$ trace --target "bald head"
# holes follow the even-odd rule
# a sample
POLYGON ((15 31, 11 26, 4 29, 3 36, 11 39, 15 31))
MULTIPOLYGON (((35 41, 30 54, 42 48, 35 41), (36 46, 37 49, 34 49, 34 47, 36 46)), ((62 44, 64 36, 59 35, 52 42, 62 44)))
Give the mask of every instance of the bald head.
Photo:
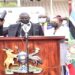
POLYGON ((24 12, 19 15, 20 22, 24 23, 25 24, 29 23, 30 17, 28 13, 24 13, 24 12))
POLYGON ((19 17, 20 18, 30 18, 28 13, 24 13, 24 12, 20 14, 19 17))

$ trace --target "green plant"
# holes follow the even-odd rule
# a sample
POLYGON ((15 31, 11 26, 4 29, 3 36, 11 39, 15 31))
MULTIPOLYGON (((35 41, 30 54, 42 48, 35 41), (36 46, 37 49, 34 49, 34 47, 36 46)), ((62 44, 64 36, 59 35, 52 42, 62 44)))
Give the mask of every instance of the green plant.
POLYGON ((9 2, 3 3, 5 2, 0 2, 0 7, 13 7, 17 6, 16 2, 9 2))

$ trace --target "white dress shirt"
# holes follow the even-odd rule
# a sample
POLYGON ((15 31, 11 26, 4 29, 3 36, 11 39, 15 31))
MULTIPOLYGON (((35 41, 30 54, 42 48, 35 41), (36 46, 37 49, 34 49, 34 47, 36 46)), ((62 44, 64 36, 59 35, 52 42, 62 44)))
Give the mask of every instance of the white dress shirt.
POLYGON ((30 22, 26 24, 24 24, 23 23, 22 28, 25 33, 29 32, 29 31, 31 27, 31 23, 30 22))
POLYGON ((21 23, 21 28, 20 33, 20 37, 24 36, 28 36, 27 35, 31 27, 31 23, 30 22, 26 24, 21 23))

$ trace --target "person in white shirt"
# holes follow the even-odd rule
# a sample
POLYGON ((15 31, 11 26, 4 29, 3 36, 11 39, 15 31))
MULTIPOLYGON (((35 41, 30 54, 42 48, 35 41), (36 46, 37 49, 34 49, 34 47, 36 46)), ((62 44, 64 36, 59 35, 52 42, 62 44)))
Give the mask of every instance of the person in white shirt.
MULTIPOLYGON (((44 29, 44 35, 47 36, 65 36, 66 39, 70 39, 70 33, 67 20, 66 19, 61 17, 62 16, 57 15, 59 16, 54 17, 51 22, 51 25, 52 27, 45 26, 44 29)), ((65 65, 66 58, 64 57, 66 57, 67 47, 68 47, 66 43, 62 42, 60 44, 60 62, 62 69, 64 73, 64 75, 66 74, 66 70, 65 65)))
POLYGON ((45 26, 44 29, 44 35, 47 36, 65 36, 66 39, 69 39, 70 37, 69 29, 68 24, 68 22, 62 18, 59 18, 59 16, 54 17, 51 21, 51 23, 52 27, 48 28, 48 26, 45 26), (64 22, 64 23, 63 24, 63 22, 64 22))

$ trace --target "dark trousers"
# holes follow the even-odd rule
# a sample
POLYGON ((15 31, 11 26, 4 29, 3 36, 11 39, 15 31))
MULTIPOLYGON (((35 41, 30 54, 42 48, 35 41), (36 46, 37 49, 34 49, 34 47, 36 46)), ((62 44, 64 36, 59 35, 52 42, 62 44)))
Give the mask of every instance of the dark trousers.
POLYGON ((66 66, 64 64, 63 69, 64 75, 66 75, 66 66))

